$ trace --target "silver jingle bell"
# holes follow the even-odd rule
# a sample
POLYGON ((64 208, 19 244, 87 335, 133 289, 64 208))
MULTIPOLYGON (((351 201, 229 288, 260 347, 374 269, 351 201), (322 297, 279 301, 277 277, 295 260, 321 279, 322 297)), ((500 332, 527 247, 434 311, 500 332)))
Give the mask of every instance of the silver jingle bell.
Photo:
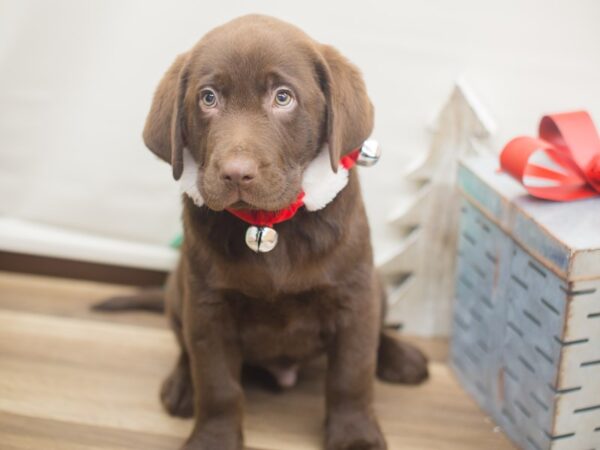
POLYGON ((361 166, 368 167, 375 165, 378 161, 381 155, 381 148, 379 144, 376 140, 372 139, 367 139, 363 144, 360 149, 359 155, 357 159, 357 164, 361 166))
POLYGON ((272 228, 265 226, 251 226, 246 230, 245 240, 248 247, 256 253, 264 253, 269 252, 274 249, 278 241, 278 233, 272 228))

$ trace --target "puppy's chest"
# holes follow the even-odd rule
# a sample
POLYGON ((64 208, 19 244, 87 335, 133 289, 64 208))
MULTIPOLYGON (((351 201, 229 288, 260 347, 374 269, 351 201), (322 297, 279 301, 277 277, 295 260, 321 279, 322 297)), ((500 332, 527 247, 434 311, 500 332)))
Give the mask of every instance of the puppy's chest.
POLYGON ((336 308, 334 301, 325 293, 311 292, 279 297, 274 299, 264 300, 245 298, 238 298, 232 302, 243 355, 246 361, 260 364, 277 363, 291 364, 311 358, 324 351, 335 332, 336 308))
POLYGON ((312 264, 294 264, 291 258, 280 258, 275 261, 233 261, 227 264, 221 264, 212 267, 207 282, 209 288, 216 291, 236 291, 250 298, 270 298, 269 302, 283 303, 282 309, 289 309, 288 303, 294 305, 301 299, 306 297, 305 290, 310 289, 324 291, 334 289, 339 285, 332 275, 331 267, 317 260, 312 264), (286 295, 281 293, 291 293, 286 295))

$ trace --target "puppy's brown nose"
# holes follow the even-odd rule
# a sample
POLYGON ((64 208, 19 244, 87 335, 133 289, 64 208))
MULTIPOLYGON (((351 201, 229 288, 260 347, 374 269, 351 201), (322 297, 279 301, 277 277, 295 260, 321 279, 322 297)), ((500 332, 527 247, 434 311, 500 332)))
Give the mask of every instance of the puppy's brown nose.
POLYGON ((258 169, 257 164, 251 159, 244 157, 236 157, 228 160, 221 166, 221 178, 225 181, 241 185, 248 184, 252 182, 257 175, 258 169))

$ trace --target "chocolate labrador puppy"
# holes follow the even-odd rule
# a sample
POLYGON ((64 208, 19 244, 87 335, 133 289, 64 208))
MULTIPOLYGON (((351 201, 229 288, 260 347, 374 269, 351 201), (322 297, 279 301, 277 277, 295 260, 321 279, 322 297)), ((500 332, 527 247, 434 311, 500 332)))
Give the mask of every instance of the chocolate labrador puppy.
POLYGON ((266 368, 284 388, 294 384, 298 367, 322 353, 328 357, 326 388, 326 449, 331 450, 386 449, 386 444, 373 410, 373 388, 375 372, 387 382, 418 383, 427 377, 426 360, 418 350, 383 333, 384 293, 374 269, 368 226, 356 172, 351 170, 347 184, 325 208, 311 212, 302 207, 292 219, 276 225, 280 243, 269 253, 255 253, 243 242, 247 224, 229 212, 236 209, 276 211, 285 208, 297 199, 305 169, 324 150, 329 152, 331 174, 338 170, 339 158, 360 146, 373 130, 373 110, 359 71, 332 47, 315 42, 299 29, 274 18, 253 15, 239 18, 209 32, 191 50, 177 57, 158 86, 144 131, 147 148, 172 165, 174 179, 192 175, 183 204, 184 241, 178 266, 166 285, 166 309, 181 349, 176 365, 162 386, 161 399, 169 414, 195 417, 195 428, 183 448, 198 450, 235 450, 243 448, 242 426, 243 394, 239 379, 243 363, 266 368), (194 202, 194 192, 204 203, 194 202))

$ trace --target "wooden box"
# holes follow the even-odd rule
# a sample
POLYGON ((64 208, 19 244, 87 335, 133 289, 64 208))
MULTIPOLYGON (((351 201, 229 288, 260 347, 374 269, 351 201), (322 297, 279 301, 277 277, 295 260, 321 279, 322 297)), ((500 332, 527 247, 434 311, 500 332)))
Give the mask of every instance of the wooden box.
POLYGON ((498 162, 489 156, 463 160, 459 167, 458 183, 461 194, 461 207, 451 361, 457 375, 463 385, 512 440, 524 450, 585 450, 600 449, 600 198, 566 203, 542 201, 528 196, 522 186, 507 175, 497 172, 498 162))

